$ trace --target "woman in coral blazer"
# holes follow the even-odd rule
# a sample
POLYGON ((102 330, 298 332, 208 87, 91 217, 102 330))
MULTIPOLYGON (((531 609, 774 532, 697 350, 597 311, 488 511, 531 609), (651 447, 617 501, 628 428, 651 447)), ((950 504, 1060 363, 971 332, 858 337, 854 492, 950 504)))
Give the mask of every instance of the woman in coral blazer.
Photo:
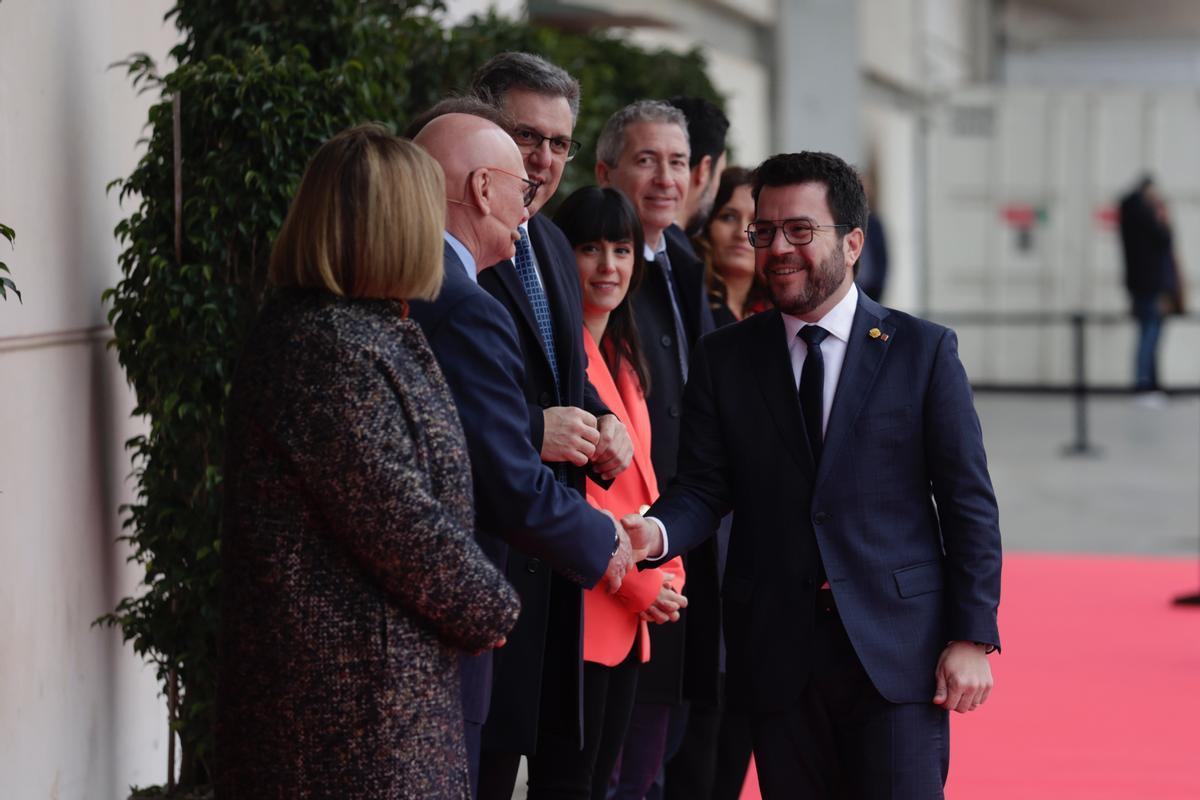
MULTIPOLYGON (((644 265, 642 229, 632 206, 617 190, 589 187, 571 194, 555 216, 575 251, 582 291, 587 375, 603 402, 624 422, 634 446, 633 463, 605 490, 589 480, 586 491, 589 503, 618 517, 644 509, 659 496, 650 456, 650 426, 645 397, 648 381, 628 294, 637 284, 644 265)), ((648 622, 671 624, 687 601, 681 595, 684 579, 682 562, 678 557, 660 567, 628 573, 614 594, 604 583, 584 593, 584 723, 582 751, 572 737, 540 737, 536 755, 529 759, 529 799, 548 797, 603 800, 626 733, 634 701, 639 665, 651 658, 648 622)))

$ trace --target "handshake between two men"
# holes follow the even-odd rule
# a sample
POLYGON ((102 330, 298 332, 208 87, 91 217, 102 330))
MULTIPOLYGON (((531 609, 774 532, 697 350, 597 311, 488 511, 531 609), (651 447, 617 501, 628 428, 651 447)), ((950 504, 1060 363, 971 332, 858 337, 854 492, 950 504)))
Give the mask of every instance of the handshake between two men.
MULTIPOLYGON (((604 578, 607 582, 609 593, 617 593, 627 572, 638 569, 636 565, 650 555, 660 556, 663 550, 661 532, 657 525, 638 514, 625 515, 619 522, 609 511, 603 511, 614 523, 617 545, 604 578)), ((674 575, 663 569, 661 586, 653 604, 639 615, 643 620, 659 624, 679 621, 680 611, 688 605, 688 599, 674 588, 674 575)))

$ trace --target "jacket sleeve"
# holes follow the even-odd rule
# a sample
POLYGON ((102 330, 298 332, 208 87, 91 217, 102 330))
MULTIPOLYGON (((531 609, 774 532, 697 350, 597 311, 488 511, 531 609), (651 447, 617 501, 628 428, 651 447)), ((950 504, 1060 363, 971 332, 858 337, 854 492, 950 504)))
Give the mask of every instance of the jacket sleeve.
POLYGON ((468 295, 427 334, 455 399, 471 458, 479 528, 487 534, 498 536, 524 553, 540 557, 563 575, 585 587, 594 586, 606 572, 616 533, 612 521, 586 504, 578 493, 557 481, 530 442, 529 410, 523 396, 523 366, 513 321, 502 305, 484 292, 468 295))
POLYGON ((996 500, 988 472, 980 423, 976 414, 967 377, 958 356, 957 339, 953 331, 945 330, 938 344, 924 406, 926 459, 945 550, 946 612, 947 635, 949 639, 982 642, 1000 647, 996 614, 1000 600, 1001 543, 996 500))
MULTIPOLYGON (((519 609, 517 594, 477 546, 469 529, 433 496, 431 478, 416 458, 411 418, 404 407, 405 389, 387 367, 371 354, 316 343, 294 377, 305 390, 288 393, 293 397, 268 423, 334 536, 343 543, 366 574, 413 615, 425 621, 445 641, 466 651, 477 651, 495 643, 514 626, 519 609)), ((436 419, 437 409, 425 409, 436 419)), ((420 402, 422 398, 410 397, 407 402, 420 402)))
POLYGON ((727 459, 720 432, 714 395, 714 382, 708 355, 708 340, 701 340, 693 351, 684 393, 679 441, 678 470, 670 485, 645 516, 658 518, 667 530, 669 549, 663 558, 671 558, 686 553, 714 534, 721 518, 732 509, 732 495, 727 472, 727 459))

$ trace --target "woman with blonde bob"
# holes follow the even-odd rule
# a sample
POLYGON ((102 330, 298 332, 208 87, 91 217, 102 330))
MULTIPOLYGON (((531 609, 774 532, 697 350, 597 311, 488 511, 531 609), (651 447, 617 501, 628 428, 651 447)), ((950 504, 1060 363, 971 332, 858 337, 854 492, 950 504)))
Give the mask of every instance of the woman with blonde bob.
POLYGON ((407 319, 407 299, 433 297, 440 287, 444 189, 441 169, 424 151, 375 124, 343 131, 320 148, 309 165, 271 254, 269 295, 242 353, 228 405, 222 556, 223 578, 218 674, 216 781, 220 798, 469 798, 457 655, 498 645, 516 621, 517 595, 474 543, 470 470, 462 433, 446 384, 419 327, 407 319))

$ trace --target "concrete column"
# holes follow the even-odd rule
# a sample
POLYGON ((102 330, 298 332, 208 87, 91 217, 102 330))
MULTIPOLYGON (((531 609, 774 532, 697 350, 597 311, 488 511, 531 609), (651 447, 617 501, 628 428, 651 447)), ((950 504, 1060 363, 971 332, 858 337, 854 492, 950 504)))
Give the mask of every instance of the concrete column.
POLYGON ((861 107, 861 82, 858 49, 857 3, 844 0, 779 0, 774 44, 775 48, 774 93, 776 108, 776 131, 773 152, 792 152, 802 150, 822 150, 831 152, 857 165, 862 158, 861 107))

